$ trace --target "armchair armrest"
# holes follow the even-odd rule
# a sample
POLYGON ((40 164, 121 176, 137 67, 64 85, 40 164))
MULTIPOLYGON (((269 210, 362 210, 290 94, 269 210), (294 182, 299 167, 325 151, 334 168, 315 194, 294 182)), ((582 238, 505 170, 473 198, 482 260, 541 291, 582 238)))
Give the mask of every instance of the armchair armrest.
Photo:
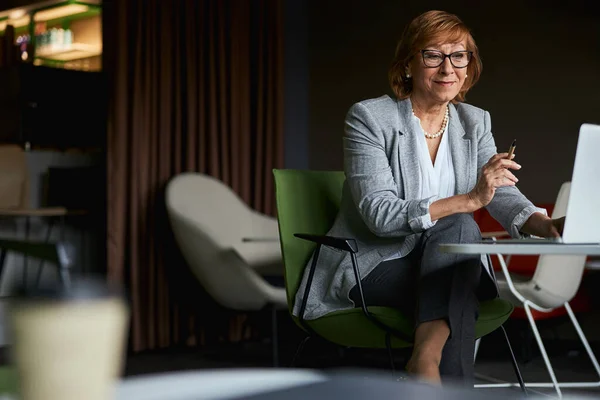
POLYGON ((0 216, 5 217, 53 217, 64 216, 68 213, 66 208, 62 207, 45 207, 41 208, 0 208, 0 216))
POLYGON ((306 240, 311 241, 318 244, 323 245, 345 251, 348 251, 352 253, 358 253, 358 248, 357 244, 355 240, 350 238, 342 238, 323 235, 319 235, 305 234, 298 233, 293 236, 306 240))
POLYGON ((242 237, 242 242, 246 243, 247 242, 275 242, 279 243, 280 239, 277 237, 269 238, 271 237, 244 237, 243 239, 242 237))

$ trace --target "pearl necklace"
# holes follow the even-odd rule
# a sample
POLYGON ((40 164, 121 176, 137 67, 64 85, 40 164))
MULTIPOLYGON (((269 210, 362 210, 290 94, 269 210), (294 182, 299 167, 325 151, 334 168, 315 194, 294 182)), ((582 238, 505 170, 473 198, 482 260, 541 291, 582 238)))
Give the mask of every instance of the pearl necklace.
MULTIPOLYGON (((442 135, 447 125, 449 118, 449 111, 448 106, 446 109, 444 118, 440 129, 436 133, 432 134, 429 133, 424 130, 420 124, 421 128, 424 133, 425 137, 429 139, 433 139, 437 138, 442 135)), ((414 108, 412 111, 416 118, 416 114, 414 112, 414 108)))

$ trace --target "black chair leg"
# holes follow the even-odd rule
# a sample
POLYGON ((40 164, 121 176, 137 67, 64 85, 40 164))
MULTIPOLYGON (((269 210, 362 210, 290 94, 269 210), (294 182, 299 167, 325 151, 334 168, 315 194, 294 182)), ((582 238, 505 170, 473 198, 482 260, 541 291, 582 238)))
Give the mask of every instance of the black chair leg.
POLYGON ((499 326, 502 331, 509 351, 510 352, 512 364, 520 386, 522 391, 527 395, 527 392, 522 376, 516 359, 511 345, 506 331, 504 327, 505 326, 499 326))
POLYGON ((271 320, 272 326, 272 347, 273 367, 279 367, 279 360, 278 337, 277 314, 277 310, 275 304, 272 307, 272 316, 271 320))
POLYGON ((311 339, 311 336, 308 336, 302 340, 299 345, 294 356, 290 365, 292 368, 296 366, 297 359, 298 359, 301 353, 304 348, 305 344, 311 339))
MULTIPOLYGON (((41 278, 45 261, 41 260, 38 267, 37 274, 35 281, 36 283, 36 287, 40 287, 41 278)), ((54 219, 50 218, 48 222, 48 227, 47 229, 45 238, 44 243, 48 243, 50 239, 54 224, 54 219)))
POLYGON ((392 371, 392 374, 395 375, 395 367, 392 349, 391 342, 391 334, 388 332, 385 337, 386 346, 388 353, 390 363, 392 371))

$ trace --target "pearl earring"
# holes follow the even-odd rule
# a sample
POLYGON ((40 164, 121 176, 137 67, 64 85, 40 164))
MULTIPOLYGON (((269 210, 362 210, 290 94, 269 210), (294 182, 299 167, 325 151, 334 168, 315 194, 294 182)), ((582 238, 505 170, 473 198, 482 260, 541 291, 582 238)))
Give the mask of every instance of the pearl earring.
POLYGON ((465 78, 468 77, 468 74, 465 74, 465 78))
POLYGON ((410 73, 406 73, 406 78, 411 78, 411 74, 410 73))

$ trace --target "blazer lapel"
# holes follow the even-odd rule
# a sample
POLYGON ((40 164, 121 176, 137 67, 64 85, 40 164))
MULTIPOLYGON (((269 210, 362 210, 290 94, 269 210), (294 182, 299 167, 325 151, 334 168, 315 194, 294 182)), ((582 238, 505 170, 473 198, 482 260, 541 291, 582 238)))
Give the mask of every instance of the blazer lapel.
POLYGON ((405 199, 417 199, 421 191, 421 182, 419 168, 419 159, 416 153, 417 148, 415 126, 412 119, 412 105, 409 99, 397 101, 398 109, 398 145, 397 147, 399 162, 401 169, 401 178, 403 182, 404 196, 405 199))
POLYGON ((470 187, 469 182, 470 178, 471 158, 471 142, 460 122, 458 114, 454 105, 449 103, 449 126, 448 131, 450 148, 454 170, 456 186, 456 194, 462 194, 467 193, 470 187))
MULTIPOLYGON (((418 155, 414 153, 417 149, 417 134, 423 134, 417 131, 412 118, 412 105, 409 99, 397 101, 398 107, 398 155, 400 163, 405 199, 417 199, 421 191, 421 184, 418 155)), ((450 150, 453 164, 456 184, 455 189, 457 194, 467 193, 470 187, 471 171, 471 141, 460 122, 458 114, 454 105, 450 102, 449 107, 450 120, 448 129, 450 150)))

